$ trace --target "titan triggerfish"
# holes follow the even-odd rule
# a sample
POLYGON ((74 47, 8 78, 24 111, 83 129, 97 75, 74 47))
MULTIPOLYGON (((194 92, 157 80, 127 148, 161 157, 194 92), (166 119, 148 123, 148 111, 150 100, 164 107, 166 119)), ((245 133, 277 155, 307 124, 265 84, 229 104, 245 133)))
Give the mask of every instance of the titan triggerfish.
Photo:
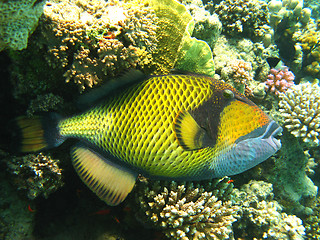
POLYGON ((58 146, 67 138, 75 138, 81 140, 71 150, 72 163, 76 171, 85 184, 103 200, 110 205, 116 205, 122 202, 131 191, 139 174, 149 178, 175 180, 202 180, 238 174, 247 170, 264 161, 276 152, 281 146, 280 142, 276 137, 283 129, 256 105, 242 94, 226 83, 206 76, 194 74, 177 74, 143 77, 138 71, 132 71, 121 78, 145 78, 114 96, 102 100, 90 109, 80 114, 65 119, 57 114, 52 114, 30 118, 20 117, 16 119, 21 140, 20 151, 27 152, 38 151, 58 146))

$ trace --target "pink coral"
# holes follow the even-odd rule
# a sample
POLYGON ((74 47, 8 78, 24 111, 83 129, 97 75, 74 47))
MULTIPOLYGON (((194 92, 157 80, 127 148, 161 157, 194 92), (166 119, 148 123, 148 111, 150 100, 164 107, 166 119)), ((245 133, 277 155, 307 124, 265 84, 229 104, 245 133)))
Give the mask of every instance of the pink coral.
POLYGON ((270 91, 275 93, 277 96, 280 92, 284 92, 289 88, 294 85, 293 81, 295 78, 294 74, 290 71, 289 72, 288 67, 284 67, 281 69, 276 69, 272 68, 270 71, 266 81, 265 82, 266 88, 265 86, 266 91, 270 91))

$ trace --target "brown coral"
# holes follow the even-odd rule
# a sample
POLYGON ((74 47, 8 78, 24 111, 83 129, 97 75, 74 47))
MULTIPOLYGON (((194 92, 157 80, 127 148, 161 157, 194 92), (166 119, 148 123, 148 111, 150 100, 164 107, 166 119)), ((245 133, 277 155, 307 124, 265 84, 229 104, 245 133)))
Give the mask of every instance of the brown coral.
POLYGON ((145 65, 150 63, 151 53, 156 49, 157 43, 156 32, 157 26, 155 23, 157 17, 152 9, 141 4, 135 3, 127 3, 115 1, 106 2, 93 0, 87 1, 77 1, 73 0, 68 2, 48 2, 45 8, 45 13, 41 22, 42 32, 48 49, 49 57, 49 62, 52 66, 57 67, 64 68, 67 82, 73 81, 79 86, 81 91, 88 87, 92 87, 100 83, 110 76, 115 76, 125 69, 138 67, 143 69, 145 65))
POLYGON ((30 154, 23 157, 15 157, 8 161, 8 167, 10 172, 14 174, 14 183, 17 185, 18 189, 22 189, 27 190, 27 195, 31 200, 42 194, 46 198, 52 193, 58 189, 64 184, 62 180, 61 170, 58 165, 59 161, 53 159, 49 156, 39 153, 38 155, 30 154))
POLYGON ((198 183, 186 182, 179 183, 175 182, 163 182, 157 181, 148 183, 144 181, 139 183, 136 192, 136 200, 140 207, 137 215, 139 219, 153 227, 162 229, 165 235, 173 239, 181 239, 185 240, 192 239, 228 239, 232 234, 232 223, 236 220, 234 216, 238 208, 234 206, 230 201, 222 201, 217 199, 228 199, 232 188, 232 184, 228 183, 229 178, 221 179, 198 183))

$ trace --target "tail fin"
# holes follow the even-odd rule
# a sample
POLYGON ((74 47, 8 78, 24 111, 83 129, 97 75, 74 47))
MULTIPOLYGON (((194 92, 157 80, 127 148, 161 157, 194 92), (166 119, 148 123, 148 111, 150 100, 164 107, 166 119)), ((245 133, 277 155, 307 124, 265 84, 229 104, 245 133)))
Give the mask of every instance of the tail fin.
POLYGON ((60 135, 58 127, 58 123, 61 119, 60 115, 55 113, 51 113, 43 116, 37 116, 30 118, 22 116, 15 119, 14 125, 16 129, 13 129, 13 131, 15 146, 11 146, 16 150, 23 152, 34 152, 46 149, 55 147, 61 144, 65 139, 60 135))

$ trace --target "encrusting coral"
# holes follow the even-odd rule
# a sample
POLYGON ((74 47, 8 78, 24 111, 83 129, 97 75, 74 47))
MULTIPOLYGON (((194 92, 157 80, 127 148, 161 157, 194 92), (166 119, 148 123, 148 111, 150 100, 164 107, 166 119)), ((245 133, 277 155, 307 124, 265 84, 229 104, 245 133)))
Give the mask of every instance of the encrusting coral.
POLYGON ((11 159, 7 163, 9 171, 13 174, 13 181, 18 189, 22 189, 27 191, 28 198, 33 199, 40 195, 42 195, 46 198, 52 193, 58 189, 63 186, 62 175, 62 169, 60 169, 58 165, 59 161, 53 159, 49 156, 40 153, 37 155, 31 154, 21 157, 15 157, 11 159))
POLYGON ((187 182, 160 182, 162 181, 148 182, 144 180, 139 181, 135 194, 136 201, 139 205, 137 214, 137 218, 148 225, 162 230, 166 236, 172 239, 181 239, 185 240, 192 239, 227 239, 232 236, 232 223, 236 220, 235 215, 239 207, 234 206, 231 201, 227 201, 230 196, 233 184, 228 182, 231 180, 227 177, 219 180, 205 181, 197 183, 187 182))
POLYGON ((37 27, 39 18, 43 12, 43 7, 46 1, 42 0, 22 0, 18 1, 14 0, 10 0, 6 1, 0 1, 0 51, 6 49, 21 50, 27 48, 28 39, 30 35, 35 29, 37 27))
POLYGON ((295 136, 301 138, 305 142, 312 146, 318 146, 320 141, 320 135, 319 137, 320 129, 320 88, 316 82, 312 84, 310 82, 306 82, 298 85, 293 86, 284 93, 279 94, 280 100, 279 105, 281 114, 284 118, 284 123, 289 132, 295 136))

